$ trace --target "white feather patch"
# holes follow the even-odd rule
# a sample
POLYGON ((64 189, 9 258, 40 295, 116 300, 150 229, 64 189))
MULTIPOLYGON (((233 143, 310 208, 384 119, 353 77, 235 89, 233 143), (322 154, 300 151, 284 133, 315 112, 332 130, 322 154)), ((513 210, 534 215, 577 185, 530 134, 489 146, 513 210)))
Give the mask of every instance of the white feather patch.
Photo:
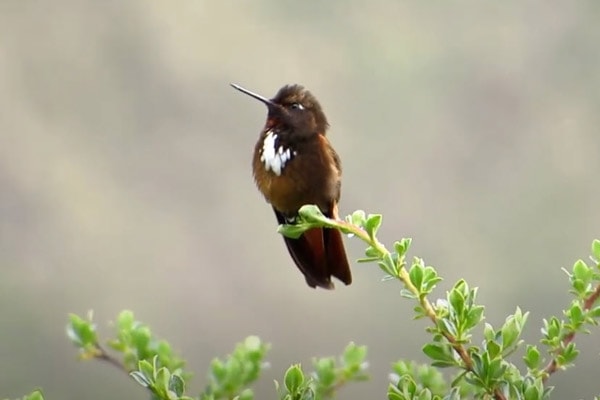
POLYGON ((276 143, 278 135, 271 130, 267 132, 263 140, 263 144, 260 159, 260 161, 264 163, 265 168, 267 171, 271 170, 279 177, 287 162, 292 158, 292 153, 295 157, 296 152, 291 152, 289 148, 285 149, 282 145, 276 148, 276 143))

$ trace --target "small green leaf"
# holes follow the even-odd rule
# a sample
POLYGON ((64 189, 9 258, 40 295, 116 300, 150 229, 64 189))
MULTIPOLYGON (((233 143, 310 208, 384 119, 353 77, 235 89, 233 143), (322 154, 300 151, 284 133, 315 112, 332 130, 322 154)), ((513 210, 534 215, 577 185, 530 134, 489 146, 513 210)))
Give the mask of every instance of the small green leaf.
POLYGON ((508 349, 512 347, 517 341, 519 337, 520 333, 515 323, 514 318, 509 317, 503 326, 502 325, 501 331, 502 345, 503 349, 508 349))
POLYGON ((379 259, 381 255, 380 254, 379 250, 371 246, 368 246, 365 251, 365 255, 368 257, 379 259))
POLYGON ((324 215, 318 206, 314 205, 304 205, 299 209, 298 213, 301 218, 302 219, 307 222, 318 222, 322 223, 327 224, 329 223, 329 219, 324 215))
POLYGON ((600 263, 600 240, 596 239, 592 242, 591 251, 593 256, 596 262, 596 263, 600 263))
POLYGON ((96 326, 91 321, 85 320, 75 314, 70 314, 69 317, 70 322, 67 328, 67 334, 71 341, 77 345, 83 347, 94 346, 97 342, 96 330, 96 326))
POLYGON ((484 338, 489 341, 497 339, 496 338, 496 333, 492 325, 488 323, 485 323, 484 328, 484 338))
POLYGON ((502 349, 499 344, 494 341, 489 341, 487 342, 486 343, 486 349, 489 354, 490 358, 494 358, 496 357, 500 354, 502 349))
POLYGON ((438 327, 442 332, 446 332, 450 334, 455 337, 458 336, 458 330, 456 324, 452 321, 448 319, 444 318, 439 320, 438 321, 438 327))
POLYGON ((431 400, 432 398, 432 394, 430 390, 426 388, 423 388, 418 394, 415 400, 431 400))
POLYGON ((569 319, 570 325, 573 330, 578 330, 584 322, 585 317, 583 311, 579 302, 574 302, 571 306, 566 312, 566 314, 569 319))
POLYGON ((389 385, 388 389, 387 398, 389 400, 408 400, 407 397, 402 394, 398 393, 396 388, 392 385, 389 385))
POLYGON ((400 258, 401 257, 405 256, 410 247, 412 239, 408 238, 404 238, 399 241, 394 242, 394 249, 400 258))
POLYGON ((566 346, 561 355, 562 360, 561 364, 564 365, 570 364, 576 359, 579 354, 579 350, 577 350, 576 345, 573 341, 566 346))
POLYGON ((591 280, 593 273, 592 269, 589 267, 587 265, 584 261, 580 259, 580 260, 576 261, 573 267, 573 276, 576 278, 581 280, 585 283, 587 283, 591 280))
POLYGON ((367 352, 367 346, 358 346, 351 342, 345 349, 343 355, 343 360, 346 365, 359 365, 364 362, 367 352))
POLYGON ((469 309, 467 313, 463 328, 467 330, 473 328, 479 324, 483 319, 483 314, 485 309, 484 306, 477 305, 469 309))
POLYGON ((211 373, 214 379, 218 382, 222 381, 226 378, 227 374, 227 369, 225 365, 222 361, 217 358, 216 358, 212 360, 211 365, 211 373))
POLYGON ((378 263, 379 266, 381 270, 390 276, 395 277, 397 277, 398 273, 397 268, 396 270, 396 265, 390 253, 385 253, 378 263))
POLYGON ((316 374, 321 385, 325 386, 329 386, 333 384, 336 378, 335 361, 332 357, 325 357, 313 361, 313 364, 316 371, 316 374))
POLYGON ((525 379, 523 384, 524 386, 523 395, 524 393, 524 400, 542 400, 544 397, 544 390, 542 381, 539 378, 534 380, 533 378, 529 377, 525 379))
POLYGON ((387 395, 388 399, 393 400, 413 400, 416 393, 417 388, 417 384, 411 376, 407 374, 407 375, 400 376, 396 385, 392 384, 388 386, 388 391, 387 395))
POLYGON ((279 226, 277 231, 284 236, 289 238, 296 239, 300 237, 304 232, 315 227, 311 224, 305 223, 300 223, 298 224, 283 224, 279 226))
POLYGON ((296 364, 289 367, 284 376, 284 383, 287 390, 290 394, 296 393, 299 388, 300 388, 304 381, 304 375, 301 368, 299 364, 296 364))
POLYGON ((254 398, 254 394, 252 390, 247 388, 240 393, 238 400, 253 400, 254 398))
POLYGON ((574 289, 575 293, 581 296, 585 296, 586 292, 587 286, 583 280, 572 277, 571 280, 571 285, 574 289))
POLYGON ((426 266, 423 270, 423 284, 421 288, 422 294, 429 294, 436 286, 442 279, 442 278, 438 276, 434 268, 430 266, 426 266))
POLYGON ((361 228, 365 228, 364 227, 366 220, 366 213, 362 210, 357 210, 349 217, 348 222, 361 228))
POLYGON ((409 271, 409 275, 411 283, 419 290, 420 294, 423 282, 423 268, 419 265, 417 265, 413 264, 410 269, 409 271))
POLYGON ((396 267, 395 261, 393 259, 390 253, 385 253, 382 258, 378 263, 381 269, 389 275, 395 277, 398 275, 398 271, 396 267))
POLYGON ((474 351, 471 356, 473 363, 473 372, 475 376, 474 378, 484 378, 487 368, 489 364, 489 357, 485 358, 485 352, 483 355, 474 351))
POLYGON ((130 376, 139 384, 144 387, 148 388, 151 384, 151 382, 142 372, 138 371, 132 371, 131 373, 130 371, 130 376))
POLYGON ((465 298, 463 294, 460 290, 455 287, 451 289, 450 293, 448 295, 448 301, 452 309, 458 316, 462 316, 464 314, 465 302, 465 298))
POLYGON ((370 214, 367 218, 364 228, 371 238, 374 238, 382 222, 382 215, 380 214, 370 214))
POLYGON ((168 389, 174 393, 180 398, 183 394, 185 390, 185 383, 183 379, 179 375, 175 374, 173 374, 170 378, 168 386, 168 389))
POLYGON ((559 335, 562 329, 562 324, 557 318, 553 316, 548 320, 544 319, 543 322, 542 334, 544 335, 546 340, 550 341, 554 341, 556 339, 560 339, 559 335))
POLYGON ((258 352, 262 352, 263 348, 263 344, 258 336, 251 335, 246 338, 243 343, 246 350, 249 352, 253 353, 258 352))
POLYGON ((523 358, 525 363, 529 369, 533 370, 538 368, 541 362, 541 358, 540 353, 536 346, 532 345, 527 345, 524 358, 523 358))
POLYGON ((436 342, 426 344, 421 350, 430 358, 435 361, 434 365, 442 367, 451 366, 456 365, 456 361, 453 354, 453 351, 450 345, 436 342))
POLYGON ((163 367, 158 370, 154 383, 154 386, 157 391, 162 394, 167 394, 169 390, 169 384, 171 376, 170 372, 164 367, 163 367))
POLYGON ((155 372, 154 365, 149 362, 145 360, 141 360, 138 364, 138 371, 140 372, 151 381, 153 381, 155 376, 155 372))
POLYGON ((25 396, 24 400, 44 400, 43 396, 41 391, 37 390, 33 392, 26 396, 25 396))
MULTIPOLYGON (((490 361, 489 364, 487 374, 487 378, 489 382, 494 382, 501 378, 500 377, 504 375, 507 367, 499 357, 490 361)), ((488 352, 488 357, 490 356, 488 352)))
POLYGON ((599 318, 600 316, 600 306, 597 306, 593 308, 589 311, 589 316, 591 316, 593 318, 599 318))
POLYGON ((356 260, 357 263, 368 263, 372 262, 377 261, 381 258, 378 256, 374 256, 376 257, 367 257, 361 258, 356 260))
POLYGON ((128 310, 124 310, 119 313, 119 314, 117 318, 117 325, 118 329, 122 331, 122 330, 129 331, 133 329, 133 326, 135 322, 134 314, 132 311, 128 310))
POLYGON ((146 326, 141 325, 131 332, 131 342, 133 346, 137 349, 140 354, 142 358, 145 357, 145 353, 149 352, 148 348, 151 340, 152 335, 150 329, 146 326))
POLYGON ((442 399, 445 400, 461 400, 462 396, 461 398, 460 388, 458 387, 453 387, 449 394, 442 399))
POLYGON ((234 377, 238 378, 242 376, 243 367, 242 362, 239 357, 235 357, 235 354, 234 356, 230 358, 226 364, 225 364, 228 378, 229 377, 234 377))

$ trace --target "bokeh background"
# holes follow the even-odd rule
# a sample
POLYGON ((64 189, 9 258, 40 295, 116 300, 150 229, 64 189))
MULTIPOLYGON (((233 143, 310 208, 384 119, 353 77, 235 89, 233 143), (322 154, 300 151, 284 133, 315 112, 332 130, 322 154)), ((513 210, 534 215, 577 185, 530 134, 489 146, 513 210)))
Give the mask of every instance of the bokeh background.
MULTIPOLYGON (((68 312, 93 310, 103 336, 110 334, 110 323, 121 309, 131 309, 187 358, 195 374, 191 394, 202 389, 209 360, 229 352, 234 343, 253 333, 272 343, 271 367, 256 388, 258 398, 275 398, 273 383, 293 361, 309 366, 312 357, 339 354, 350 340, 369 347, 371 381, 341 390, 342 399, 384 398, 391 361, 403 358, 425 361, 420 349, 425 340, 425 321, 412 321, 412 302, 400 298, 398 283, 380 281, 382 274, 374 265, 354 265, 355 283, 332 292, 309 289, 287 255, 271 211, 253 185, 250 167, 251 152, 265 118, 265 107, 228 87, 232 81, 271 97, 285 83, 302 83, 318 96, 331 122, 330 138, 343 159, 344 179, 341 212, 345 215, 359 208, 385 215, 380 237, 386 244, 405 236, 414 238, 412 254, 424 257, 445 279, 435 296, 442 296, 457 278, 479 287, 488 322, 499 325, 518 305, 531 312, 525 339, 537 341, 542 318, 559 312, 569 301, 567 279, 561 269, 588 255, 591 239, 600 237, 600 112, 600 8, 596 2, 452 2, 333 1, 325 2, 217 1, 43 2, 25 0, 0 2, 0 396, 17 397, 41 386, 49 399, 147 398, 147 392, 104 363, 80 363, 64 332, 68 312)), ((552 377, 556 399, 588 398, 598 393, 599 331, 577 339, 583 350, 577 368, 552 377)), ((354 239, 346 241, 350 258, 362 256, 363 245, 354 239)))

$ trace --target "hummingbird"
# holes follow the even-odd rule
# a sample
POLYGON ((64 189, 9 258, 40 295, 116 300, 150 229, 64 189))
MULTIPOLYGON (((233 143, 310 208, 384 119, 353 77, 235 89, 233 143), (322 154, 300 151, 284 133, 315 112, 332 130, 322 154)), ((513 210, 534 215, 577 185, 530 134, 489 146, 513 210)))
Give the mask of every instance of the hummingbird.
MULTIPOLYGON (((328 121, 316 97, 300 85, 287 85, 282 87, 271 100, 235 84, 230 84, 233 88, 265 104, 268 110, 266 122, 255 145, 252 164, 254 180, 259 190, 273 208, 278 224, 292 224, 297 221, 298 211, 303 205, 314 204, 329 218, 338 219, 338 205, 341 189, 341 161, 326 136, 328 121)), ((283 237, 290 256, 304 276, 309 287, 316 288, 333 289, 332 276, 349 285, 352 280, 351 273, 340 231, 333 229, 314 228, 305 232, 297 239, 283 237)))

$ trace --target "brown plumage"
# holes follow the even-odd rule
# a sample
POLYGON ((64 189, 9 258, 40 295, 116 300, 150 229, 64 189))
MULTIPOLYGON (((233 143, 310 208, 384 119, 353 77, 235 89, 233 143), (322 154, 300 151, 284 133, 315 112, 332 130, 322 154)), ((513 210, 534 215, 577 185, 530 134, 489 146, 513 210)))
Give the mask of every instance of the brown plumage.
MULTIPOLYGON (((300 207, 306 204, 316 204, 324 214, 331 218, 338 218, 337 205, 340 197, 341 179, 341 165, 339 157, 325 136, 328 125, 326 117, 315 97, 300 85, 290 85, 282 87, 274 98, 270 100, 235 85, 231 86, 257 99, 267 105, 268 111, 267 121, 256 145, 253 158, 253 173, 258 188, 273 208, 279 224, 294 223, 300 207)), ((288 250, 295 263, 303 274, 309 286, 330 289, 334 287, 331 279, 332 275, 348 285, 352 280, 349 266, 340 232, 333 229, 313 229, 306 232, 298 239, 284 238, 288 250)))

